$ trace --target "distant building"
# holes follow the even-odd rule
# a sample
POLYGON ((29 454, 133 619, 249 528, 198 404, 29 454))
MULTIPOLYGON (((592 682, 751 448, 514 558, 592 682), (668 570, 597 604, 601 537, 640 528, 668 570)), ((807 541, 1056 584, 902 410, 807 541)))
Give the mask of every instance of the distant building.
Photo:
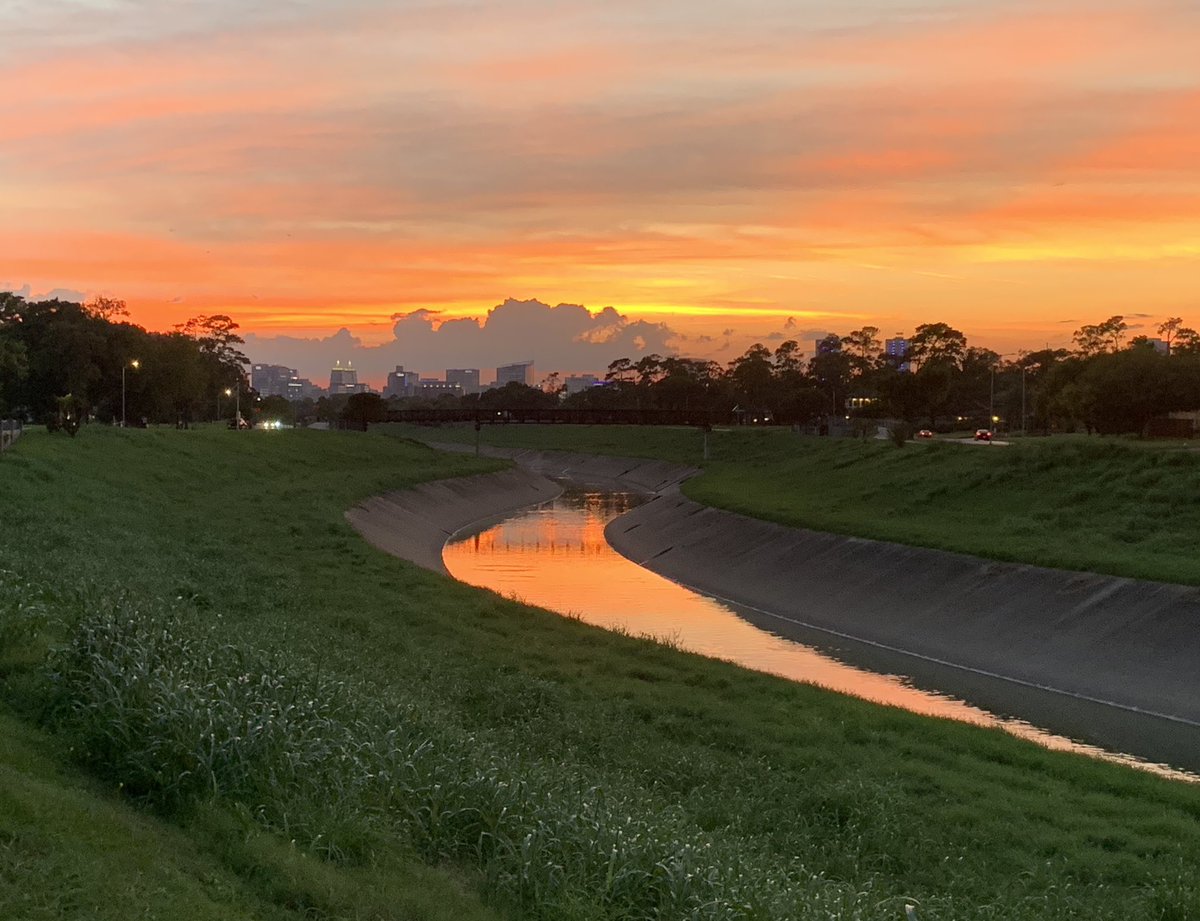
POLYGON ((533 360, 522 362, 496 367, 496 387, 502 387, 511 382, 520 383, 530 387, 534 386, 535 373, 533 360))
POLYGON ((251 371, 251 386, 262 396, 287 396, 291 382, 299 379, 297 370, 285 366, 266 364, 253 364, 251 371))
POLYGON ((1170 350, 1169 343, 1165 340, 1158 338, 1147 338, 1147 344, 1160 354, 1169 354, 1170 350))
POLYGON ((885 340, 885 355, 892 359, 898 369, 906 372, 911 370, 911 363, 905 360, 910 348, 910 342, 905 338, 897 337, 885 340))
POLYGON ((463 387, 457 382, 451 382, 433 378, 421 378, 418 384, 419 394, 424 397, 435 398, 443 394, 450 394, 458 397, 463 395, 463 387))
POLYGON ((318 399, 325 394, 325 390, 306 378, 294 378, 288 382, 286 396, 290 400, 318 399))
POLYGON ((583 391, 599 384, 599 380, 595 375, 587 374, 580 375, 571 375, 566 377, 564 381, 565 389, 565 393, 569 395, 583 391))
POLYGON ((832 333, 820 339, 814 340, 814 355, 818 355, 841 352, 841 340, 832 333))
POLYGON ((329 394, 332 395, 363 393, 368 391, 367 385, 358 383, 357 372, 349 363, 344 367, 338 361, 330 372, 329 394))
POLYGON ((463 394, 478 394, 481 390, 479 369, 447 369, 445 375, 446 382, 459 385, 463 394))
POLYGON ((403 398, 416 396, 419 390, 419 373, 414 371, 406 371, 402 365, 398 365, 394 372, 390 372, 387 377, 387 382, 384 392, 384 397, 398 397, 403 398))

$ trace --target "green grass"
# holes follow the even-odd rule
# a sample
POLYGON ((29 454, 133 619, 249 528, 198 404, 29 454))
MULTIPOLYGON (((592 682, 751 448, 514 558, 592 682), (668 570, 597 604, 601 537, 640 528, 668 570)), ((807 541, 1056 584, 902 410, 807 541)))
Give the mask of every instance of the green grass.
POLYGON ((479 470, 488 462, 442 456, 394 437, 314 432, 255 433, 87 430, 74 441, 32 433, 0 461, 6 527, 0 536, 0 677, 7 705, 25 722, 4 732, 5 797, 0 799, 0 903, 15 917, 53 917, 59 892, 82 893, 80 906, 111 902, 110 891, 127 892, 113 916, 204 917, 179 905, 236 905, 226 917, 647 919, 692 918, 903 919, 906 900, 926 919, 1180 919, 1200 916, 1200 789, 1116 766, 1046 751, 998 732, 917 717, 592 628, 418 571, 363 544, 341 516, 357 498, 425 478, 479 470), (134 829, 126 838, 93 839, 86 820, 108 829, 114 814, 134 829), (86 816, 34 826, 62 800, 86 816), (146 853, 158 854, 163 881, 142 875, 146 853))
MULTIPOLYGON (((711 462, 701 462, 701 436, 696 430, 514 425, 484 429, 485 440, 501 445, 655 457, 704 467, 704 474, 686 483, 683 492, 697 501, 784 524, 969 553, 997 559, 1200 586, 1200 556, 1194 553, 1195 536, 1200 533, 1200 453, 1175 444, 1078 437, 1018 440, 1006 447, 913 442, 899 450, 888 442, 801 437, 784 430, 758 429, 719 431, 711 435, 711 462)), ((464 429, 406 427, 401 431, 434 440, 469 441, 475 433, 464 429)))
POLYGON ((160 821, 133 806, 110 784, 99 784, 64 766, 59 744, 7 713, 0 713, 0 917, 10 921, 127 921, 130 917, 209 921, 294 921, 301 918, 404 918, 497 920, 459 881, 410 861, 382 862, 370 868, 339 867, 322 862, 246 820, 215 807, 196 811, 182 827, 160 821))

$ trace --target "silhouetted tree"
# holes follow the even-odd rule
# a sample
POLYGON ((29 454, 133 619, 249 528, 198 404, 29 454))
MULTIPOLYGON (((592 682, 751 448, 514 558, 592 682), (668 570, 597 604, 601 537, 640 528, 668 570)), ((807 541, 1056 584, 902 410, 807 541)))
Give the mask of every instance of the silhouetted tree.
POLYGON ((908 360, 919 366, 934 363, 957 366, 964 355, 967 345, 966 336, 960 331, 942 322, 919 325, 909 341, 908 360))
POLYGON ((1128 328, 1123 316, 1115 315, 1098 324, 1084 326, 1075 331, 1073 337, 1079 356, 1090 357, 1106 351, 1118 351, 1128 328))

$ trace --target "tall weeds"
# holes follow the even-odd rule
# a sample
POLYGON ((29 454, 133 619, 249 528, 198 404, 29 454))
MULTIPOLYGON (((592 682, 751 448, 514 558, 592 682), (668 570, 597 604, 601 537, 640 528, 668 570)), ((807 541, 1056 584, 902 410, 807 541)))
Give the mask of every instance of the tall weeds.
POLYGON ((678 810, 661 808, 641 790, 602 786, 569 765, 548 765, 498 747, 402 700, 385 698, 374 688, 338 677, 321 677, 307 662, 224 641, 220 624, 201 625, 178 610, 117 597, 85 615, 50 661, 48 684, 52 718, 75 743, 77 758, 130 793, 168 812, 214 798, 239 806, 266 826, 331 860, 367 859, 375 847, 402 846, 434 862, 457 862, 480 870, 498 900, 518 906, 523 917, 553 919, 752 919, 822 917, 834 903, 853 911, 857 897, 809 873, 796 863, 767 856, 751 842, 726 840, 693 827, 678 810))

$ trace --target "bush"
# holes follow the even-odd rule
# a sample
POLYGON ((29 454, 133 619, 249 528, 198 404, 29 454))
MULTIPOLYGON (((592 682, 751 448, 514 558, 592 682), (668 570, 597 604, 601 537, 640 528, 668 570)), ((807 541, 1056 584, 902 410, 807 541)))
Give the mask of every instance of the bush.
POLYGON ((896 447, 904 447, 906 443, 912 436, 912 428, 907 422, 897 422, 888 429, 889 438, 896 447))

